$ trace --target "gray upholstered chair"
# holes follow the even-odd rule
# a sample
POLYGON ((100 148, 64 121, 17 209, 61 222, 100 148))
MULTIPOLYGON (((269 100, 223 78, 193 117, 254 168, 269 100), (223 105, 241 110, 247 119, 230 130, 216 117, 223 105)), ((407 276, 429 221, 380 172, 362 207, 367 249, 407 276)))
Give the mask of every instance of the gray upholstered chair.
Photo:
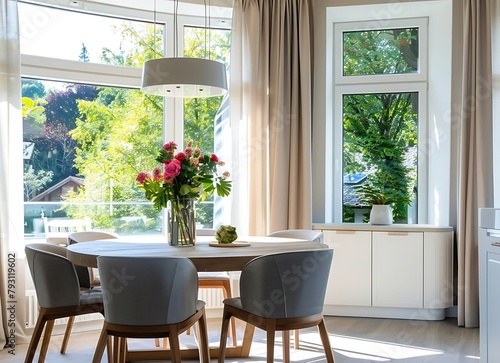
POLYGON ((290 362, 290 341, 289 330, 318 326, 319 331, 328 363, 333 363, 334 359, 322 313, 328 278, 334 250, 328 249, 312 250, 270 254, 255 258, 243 268, 240 280, 240 298, 224 299, 224 308, 220 342, 219 363, 224 362, 229 321, 232 317, 240 319, 267 332, 267 362, 272 363, 274 358, 275 331, 282 331, 283 337, 283 362, 290 362))
MULTIPOLYGON (((291 229, 287 230, 282 230, 273 232, 267 235, 270 237, 276 237, 291 238, 307 240, 307 241, 322 242, 323 240, 323 234, 321 230, 299 229, 291 229)), ((294 348, 299 350, 299 331, 298 329, 294 331, 294 348)))
POLYGON ((305 240, 312 241, 322 242, 323 238, 323 234, 321 230, 297 229, 290 229, 288 230, 282 230, 273 232, 267 235, 270 237, 279 237, 292 238, 301 239, 305 240))
MULTIPOLYGON (((199 284, 199 289, 220 289, 222 292, 223 299, 232 297, 231 281, 229 273, 225 271, 221 271, 219 272, 198 272, 199 284)), ((196 236, 213 236, 215 240, 216 229, 209 229, 204 228, 196 230, 196 236)), ((233 346, 237 346, 236 326, 233 318, 231 321, 231 327, 230 336, 232 339, 233 346)), ((158 347, 160 343, 158 339, 156 339, 154 344, 158 347)), ((168 341, 164 340, 163 348, 167 348, 167 342, 168 341)), ((186 332, 189 334, 189 330, 186 332)))
POLYGON ((198 322, 199 326, 199 341, 200 361, 206 363, 210 362, 205 311, 205 302, 198 300, 198 278, 196 268, 189 259, 176 257, 140 256, 99 256, 98 265, 104 297, 105 320, 92 363, 100 362, 105 348, 108 343, 108 353, 112 351, 112 362, 126 362, 126 338, 168 338, 170 343, 171 357, 173 362, 180 362, 179 335, 198 322), (113 347, 107 342, 111 336, 115 337, 113 347), (119 271, 120 278, 116 278, 119 271))
POLYGON ((70 233, 67 238, 68 238, 68 244, 92 241, 98 240, 115 239, 119 236, 110 232, 94 230, 88 230, 90 231, 85 231, 70 233))
MULTIPOLYGON (((67 238, 68 239, 67 244, 69 245, 77 243, 87 242, 101 240, 110 240, 117 239, 118 235, 109 232, 101 231, 89 230, 91 231, 85 231, 70 233, 67 238)), ((93 268, 88 268, 89 272, 90 284, 91 287, 100 285, 99 277, 97 269, 93 268)))
MULTIPOLYGON (((66 247, 44 243, 27 244, 25 248, 26 257, 37 295, 39 306, 39 312, 37 320, 26 355, 25 363, 29 363, 33 361, 42 332, 45 326, 45 331, 40 352, 39 362, 44 362, 55 319, 99 312, 103 314, 102 292, 92 289, 81 289, 77 272, 74 265, 66 258, 66 247)), ((61 348, 61 353, 65 353, 71 329, 67 327, 61 348)))

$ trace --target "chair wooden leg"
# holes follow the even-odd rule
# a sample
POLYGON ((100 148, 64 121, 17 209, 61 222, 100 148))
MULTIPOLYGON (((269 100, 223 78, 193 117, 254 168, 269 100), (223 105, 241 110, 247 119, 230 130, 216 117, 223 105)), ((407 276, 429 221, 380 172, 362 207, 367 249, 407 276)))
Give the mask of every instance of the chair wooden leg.
POLYGON ((219 351, 218 363, 223 363, 225 358, 228 331, 229 323, 231 316, 226 310, 226 308, 224 308, 221 327, 221 329, 219 351))
MULTIPOLYGON (((113 360, 112 355, 113 350, 112 337, 108 335, 106 341, 107 339, 107 345, 106 349, 107 353, 107 358, 109 363, 112 363, 113 360)), ((100 363, 100 361, 99 359, 99 362, 92 362, 95 363, 100 363)), ((101 359, 103 357, 99 358, 101 359)))
POLYGON ((199 354, 201 363, 210 363, 210 356, 208 338, 208 330, 205 313, 204 312, 198 322, 199 341, 198 341, 200 353, 199 354))
MULTIPOLYGON (((233 297, 232 296, 231 291, 231 282, 232 281, 228 280, 222 282, 222 286, 223 294, 224 299, 233 297)), ((233 346, 237 346, 236 325, 234 316, 231 320, 231 330, 230 335, 232 339, 233 345, 233 346)))
POLYGON ((119 363, 119 356, 120 342, 120 338, 116 336, 114 336, 113 339, 113 363, 119 363))
POLYGON ((171 330, 169 336, 171 357, 172 363, 180 363, 181 361, 180 349, 179 336, 179 332, 176 330, 171 330))
POLYGON ((120 341, 119 352, 119 363, 124 363, 126 362, 127 344, 127 338, 122 337, 118 340, 120 341))
POLYGON ((290 331, 282 331, 282 341, 283 359, 283 363, 289 363, 290 361, 290 331))
POLYGON ((273 363, 274 361, 274 356, 275 336, 275 330, 274 325, 272 326, 269 324, 266 331, 267 331, 267 337, 266 341, 267 349, 267 363, 273 363))
POLYGON ((325 351, 326 359, 327 363, 334 363, 334 359, 333 352, 331 347, 329 338, 324 319, 322 319, 318 326, 318 328, 323 346, 325 351))
MULTIPOLYGON (((163 343, 162 348, 165 350, 169 348, 169 342, 167 338, 163 338, 163 343)), ((160 340, 159 338, 155 338, 155 346, 158 347, 160 346, 160 340)))
POLYGON ((68 320, 64 335, 60 351, 61 354, 64 354, 66 351, 70 336, 71 332, 74 322, 75 317, 74 316, 70 316, 68 319, 68 320))
POLYGON ((112 348, 112 346, 110 338, 107 333, 107 331, 105 325, 104 325, 99 337, 94 354, 93 358, 92 363, 99 363, 101 362, 105 347, 106 349, 107 347, 108 357, 108 362, 112 362, 110 351, 112 348))
POLYGON ((48 320, 45 327, 44 337, 43 338, 41 347, 40 352, 38 363, 43 363, 45 360, 48 349, 53 328, 54 324, 54 320, 48 320))
POLYGON ((32 363, 36 352, 39 341, 46 323, 46 320, 44 314, 44 310, 40 308, 39 314, 28 348, 25 359, 24 363, 32 363))
POLYGON ((297 328, 294 332, 294 348, 298 350, 299 348, 299 331, 297 328))

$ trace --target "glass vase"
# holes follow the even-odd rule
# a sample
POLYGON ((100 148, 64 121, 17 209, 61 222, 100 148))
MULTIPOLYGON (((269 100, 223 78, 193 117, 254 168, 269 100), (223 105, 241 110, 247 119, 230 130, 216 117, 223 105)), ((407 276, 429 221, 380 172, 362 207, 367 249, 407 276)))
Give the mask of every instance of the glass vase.
POLYGON ((169 244, 173 246, 194 246, 196 241, 196 212, 195 214, 196 199, 192 198, 177 198, 170 200, 171 208, 169 215, 169 244))

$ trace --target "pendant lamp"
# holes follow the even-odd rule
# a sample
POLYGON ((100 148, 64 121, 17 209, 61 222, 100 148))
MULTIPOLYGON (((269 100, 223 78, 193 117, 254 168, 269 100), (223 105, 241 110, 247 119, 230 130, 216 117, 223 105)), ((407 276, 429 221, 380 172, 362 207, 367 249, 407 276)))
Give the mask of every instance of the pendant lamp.
MULTIPOLYGON (((224 64, 220 62, 208 59, 198 58, 187 58, 174 56, 170 58, 162 58, 146 61, 143 66, 141 91, 148 94, 170 97, 194 98, 218 96, 227 93, 226 69, 224 64)), ((177 44, 177 14, 178 0, 174 0, 174 43, 177 44)), ((206 2, 205 5, 205 32, 207 31, 206 16, 206 2)), ((156 24, 156 3, 155 5, 155 26, 156 24)), ((207 54, 206 47, 206 40, 205 43, 205 54, 207 54)))

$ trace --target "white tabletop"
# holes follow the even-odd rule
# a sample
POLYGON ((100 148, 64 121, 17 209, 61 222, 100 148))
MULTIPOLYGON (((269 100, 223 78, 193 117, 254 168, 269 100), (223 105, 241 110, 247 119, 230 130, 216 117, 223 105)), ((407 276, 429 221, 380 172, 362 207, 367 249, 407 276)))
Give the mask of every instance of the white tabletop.
POLYGON ((196 246, 171 246, 166 242, 151 241, 145 242, 134 242, 129 237, 127 241, 117 240, 107 240, 77 243, 68 246, 67 256, 69 260, 76 264, 91 267, 97 267, 97 257, 101 255, 124 256, 163 256, 186 257, 192 261, 199 271, 240 271, 247 262, 256 257, 272 253, 328 248, 328 246, 321 243, 287 238, 267 237, 250 237, 238 238, 238 242, 249 242, 249 246, 239 247, 230 246, 226 247, 213 247, 208 244, 215 241, 213 237, 197 237, 196 246))

